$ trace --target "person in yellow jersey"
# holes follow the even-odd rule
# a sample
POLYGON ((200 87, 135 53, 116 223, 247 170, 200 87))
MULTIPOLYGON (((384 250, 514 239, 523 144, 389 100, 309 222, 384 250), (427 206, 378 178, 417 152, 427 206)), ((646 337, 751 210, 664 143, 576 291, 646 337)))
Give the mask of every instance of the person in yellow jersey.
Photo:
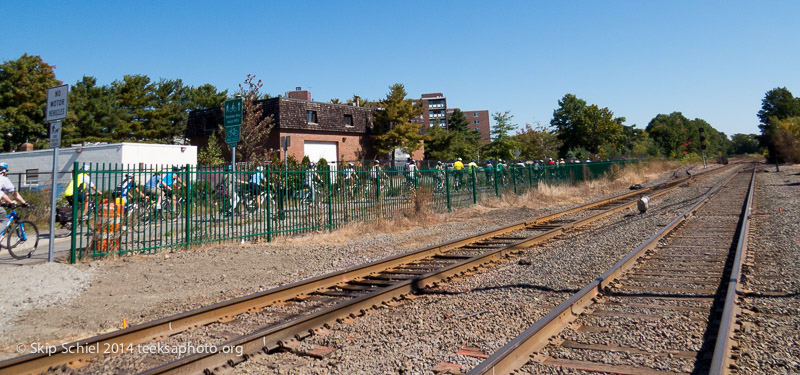
POLYGON ((458 191, 463 184, 463 173, 464 165, 462 161, 462 158, 458 158, 453 167, 454 167, 456 180, 456 184, 455 189, 458 191))
POLYGON ((78 204, 83 204, 82 214, 82 218, 86 220, 88 213, 88 199, 89 189, 93 189, 96 194, 97 190, 88 172, 92 169, 88 164, 84 164, 81 168, 77 176, 75 181, 70 181, 64 193, 65 197, 70 205, 78 204), (74 185, 76 180, 78 183, 76 188, 74 185))

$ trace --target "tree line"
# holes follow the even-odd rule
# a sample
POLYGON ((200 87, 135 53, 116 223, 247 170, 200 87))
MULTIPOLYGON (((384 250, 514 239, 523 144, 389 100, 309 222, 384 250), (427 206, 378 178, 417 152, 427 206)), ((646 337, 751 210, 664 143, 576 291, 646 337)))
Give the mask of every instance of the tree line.
MULTIPOLYGON (((671 158, 694 158, 703 151, 709 156, 763 153, 772 160, 797 161, 800 120, 800 98, 795 98, 785 87, 767 91, 759 114, 761 134, 735 134, 730 138, 703 119, 689 119, 680 112, 657 114, 643 130, 625 123, 625 117, 615 115, 609 108, 590 103, 569 93, 558 100, 549 124, 527 123, 520 128, 509 111, 492 113, 491 142, 483 142, 478 131, 469 129, 466 117, 459 109, 448 116, 446 128, 434 126, 423 133, 420 120, 422 109, 420 100, 408 98, 403 84, 391 85, 385 98, 373 102, 355 95, 347 101, 375 109, 373 135, 376 152, 385 156, 398 148, 409 154, 424 146, 426 158, 439 160, 466 159, 514 159, 517 150, 520 159, 573 158, 603 159, 618 156, 659 156, 671 158)), ((126 75, 108 85, 98 85, 95 77, 85 76, 70 87, 67 119, 63 123, 62 146, 80 142, 125 142, 182 143, 189 111, 220 106, 232 95, 206 84, 195 87, 186 85, 179 79, 152 79, 144 75, 126 75)), ((0 68, 0 150, 9 152, 25 142, 34 143, 36 148, 47 148, 48 128, 44 118, 46 89, 62 83, 54 77, 53 67, 39 57, 25 54, 16 60, 4 61, 0 68)), ((243 161, 270 160, 269 152, 262 144, 273 124, 273 119, 263 116, 253 102, 270 96, 259 92, 262 83, 249 75, 237 94, 246 99, 241 136, 253 145, 241 145, 243 161)))
MULTIPOLYGON (((212 85, 206 84, 195 87, 186 85, 179 79, 163 79, 153 80, 145 75, 126 75, 108 85, 98 85, 96 77, 86 76, 70 86, 67 117, 62 123, 62 146, 84 141, 95 142, 118 142, 181 143, 184 136, 189 112, 193 110, 221 106, 228 95, 227 90, 219 91, 212 85)), ((48 148, 49 130, 45 118, 46 89, 62 84, 55 76, 52 65, 46 63, 40 57, 25 54, 17 60, 5 61, 0 67, 0 150, 9 151, 26 142, 33 143, 35 148, 48 148)))

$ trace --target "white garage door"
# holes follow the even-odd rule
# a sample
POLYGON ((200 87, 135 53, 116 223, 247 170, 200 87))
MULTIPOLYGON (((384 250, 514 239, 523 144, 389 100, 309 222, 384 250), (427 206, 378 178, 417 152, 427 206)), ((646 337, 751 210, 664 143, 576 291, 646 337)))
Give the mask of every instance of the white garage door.
POLYGON ((304 141, 304 155, 309 157, 309 161, 318 162, 320 158, 324 158, 332 168, 335 168, 338 159, 337 152, 337 142, 332 142, 304 141))

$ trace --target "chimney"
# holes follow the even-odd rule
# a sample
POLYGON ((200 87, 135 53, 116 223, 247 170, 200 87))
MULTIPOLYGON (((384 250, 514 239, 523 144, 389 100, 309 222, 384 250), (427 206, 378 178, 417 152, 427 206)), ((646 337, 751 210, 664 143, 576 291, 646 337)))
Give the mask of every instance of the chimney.
POLYGON ((296 87, 296 91, 289 91, 287 94, 288 98, 295 99, 310 101, 311 101, 311 96, 310 92, 306 90, 302 90, 301 87, 296 87))

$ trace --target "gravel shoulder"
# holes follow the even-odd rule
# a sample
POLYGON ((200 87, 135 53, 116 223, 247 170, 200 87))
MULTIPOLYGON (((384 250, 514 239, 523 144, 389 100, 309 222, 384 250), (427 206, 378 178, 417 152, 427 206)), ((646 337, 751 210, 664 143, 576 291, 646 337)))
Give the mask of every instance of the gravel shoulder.
MULTIPOLYGON (((19 355, 18 345, 36 343, 59 344, 119 329, 123 318, 131 325, 137 324, 341 269, 419 248, 481 232, 585 203, 601 197, 620 193, 596 190, 586 196, 570 198, 565 204, 555 205, 538 202, 488 200, 482 205, 417 220, 402 219, 385 223, 352 225, 330 233, 318 233, 299 237, 279 238, 271 243, 228 244, 149 255, 134 256, 75 265, 47 264, 30 267, 5 265, 0 280, 4 286, 0 305, 0 360, 19 355)), ((655 184, 668 178, 672 173, 652 177, 650 182, 636 181, 631 183, 655 184)))
POLYGON ((749 244, 749 265, 744 270, 744 288, 746 292, 743 299, 743 330, 736 338, 741 348, 741 354, 735 363, 740 373, 759 374, 773 374, 800 373, 800 284, 800 165, 781 167, 781 171, 776 173, 773 166, 764 166, 765 173, 757 173, 755 201, 749 244))

